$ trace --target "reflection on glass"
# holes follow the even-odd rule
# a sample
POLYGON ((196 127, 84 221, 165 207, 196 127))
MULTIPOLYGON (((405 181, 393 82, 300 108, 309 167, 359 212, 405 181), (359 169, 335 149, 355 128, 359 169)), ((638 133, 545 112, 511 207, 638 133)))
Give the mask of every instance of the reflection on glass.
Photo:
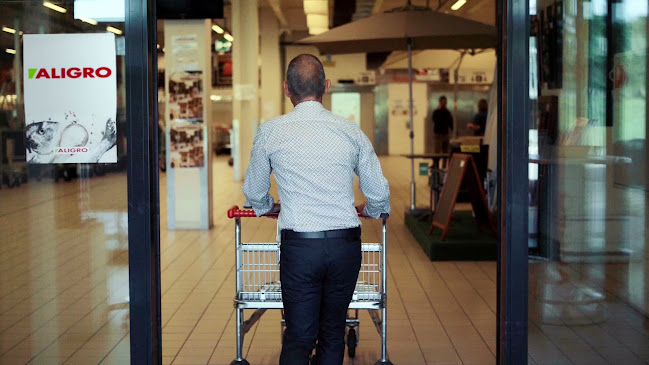
POLYGON ((529 361, 536 364, 555 363, 649 363, 649 265, 647 230, 648 153, 647 142, 647 2, 630 0, 572 1, 534 2, 531 56, 538 55, 530 71, 538 79, 531 83, 532 106, 530 128, 530 264, 529 361))
POLYGON ((74 0, 47 3, 28 1, 3 2, 0 14, 0 25, 13 30, 0 32, 0 164, 0 364, 97 364, 101 362, 115 364, 130 364, 129 338, 128 227, 127 211, 125 90, 124 37, 116 37, 117 63, 117 164, 54 164, 26 165, 25 124, 22 36, 27 34, 90 33, 104 32, 108 26, 123 30, 123 0, 117 1, 122 9, 121 19, 94 19, 87 15, 82 20, 74 10, 74 0), (4 52, 10 47, 15 53, 4 52))

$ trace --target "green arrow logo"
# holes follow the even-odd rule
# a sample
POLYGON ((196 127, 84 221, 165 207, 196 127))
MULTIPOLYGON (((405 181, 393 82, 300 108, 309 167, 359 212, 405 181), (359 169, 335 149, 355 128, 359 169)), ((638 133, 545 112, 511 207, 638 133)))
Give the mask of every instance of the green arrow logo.
POLYGON ((36 68, 31 68, 29 69, 28 70, 28 78, 31 79, 33 78, 37 70, 36 68))

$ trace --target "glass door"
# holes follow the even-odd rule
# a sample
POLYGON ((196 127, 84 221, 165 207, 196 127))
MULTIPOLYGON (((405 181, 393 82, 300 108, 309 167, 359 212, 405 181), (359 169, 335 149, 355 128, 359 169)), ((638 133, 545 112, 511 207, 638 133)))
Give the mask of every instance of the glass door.
POLYGON ((155 254, 159 235, 157 187, 149 182, 157 167, 157 151, 149 134, 149 111, 153 112, 148 70, 152 69, 148 48, 156 40, 148 36, 156 30, 147 24, 152 8, 147 2, 124 0, 70 0, 46 2, 2 1, 0 43, 0 364, 97 364, 160 363, 156 309, 159 305, 158 262, 155 254))
POLYGON ((530 82, 529 165, 529 318, 528 339, 530 364, 561 363, 646 363, 649 359, 649 316, 647 210, 647 54, 647 2, 628 0, 578 0, 538 2, 531 5, 530 82))

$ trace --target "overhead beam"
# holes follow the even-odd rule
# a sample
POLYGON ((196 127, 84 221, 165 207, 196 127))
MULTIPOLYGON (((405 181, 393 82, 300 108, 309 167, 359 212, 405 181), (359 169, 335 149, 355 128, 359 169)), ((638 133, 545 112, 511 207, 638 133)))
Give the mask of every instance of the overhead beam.
POLYGON ((269 0, 269 4, 275 15, 279 21, 281 25, 282 28, 287 28, 288 24, 281 8, 280 1, 281 0, 269 0))
POLYGON ((374 6, 373 7, 372 14, 377 14, 381 12, 383 3, 383 0, 375 0, 374 6))

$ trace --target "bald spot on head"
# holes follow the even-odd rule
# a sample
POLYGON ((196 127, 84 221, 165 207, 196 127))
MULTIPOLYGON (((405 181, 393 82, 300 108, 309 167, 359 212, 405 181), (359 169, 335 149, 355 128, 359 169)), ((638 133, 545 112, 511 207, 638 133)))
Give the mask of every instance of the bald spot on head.
POLYGON ((293 100, 298 102, 308 98, 320 98, 324 94, 326 79, 322 63, 317 57, 309 54, 302 54, 295 57, 289 64, 287 72, 287 84, 293 100))

